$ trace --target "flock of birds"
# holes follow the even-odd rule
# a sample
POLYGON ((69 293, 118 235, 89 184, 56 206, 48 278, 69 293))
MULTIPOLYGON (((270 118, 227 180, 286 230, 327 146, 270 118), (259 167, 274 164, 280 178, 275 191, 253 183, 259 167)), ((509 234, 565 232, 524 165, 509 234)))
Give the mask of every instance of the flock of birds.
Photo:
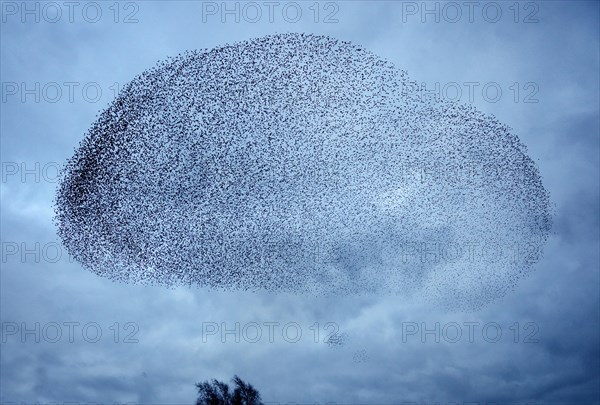
POLYGON ((98 118, 66 165, 55 203, 57 231, 69 253, 87 269, 116 281, 165 285, 189 285, 228 290, 265 290, 315 294, 416 293, 453 307, 474 308, 506 294, 539 260, 551 226, 548 196, 537 169, 518 137, 505 125, 467 105, 407 97, 408 74, 357 45, 322 36, 299 34, 278 34, 207 50, 188 52, 162 62, 133 79, 98 118))

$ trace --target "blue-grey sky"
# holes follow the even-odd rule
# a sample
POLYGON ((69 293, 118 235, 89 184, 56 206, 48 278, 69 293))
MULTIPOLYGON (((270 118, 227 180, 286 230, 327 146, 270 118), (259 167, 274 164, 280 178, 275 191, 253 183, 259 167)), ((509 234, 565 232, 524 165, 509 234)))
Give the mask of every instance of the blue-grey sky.
POLYGON ((400 1, 264 2, 142 1, 104 2, 1 2, 1 7, 1 223, 2 227, 0 403, 91 403, 181 404, 195 401, 194 383, 213 378, 228 380, 236 373, 259 389, 266 403, 487 403, 600 404, 599 297, 599 5, 596 1, 498 2, 404 2, 400 1), (407 72, 411 79, 453 97, 456 83, 463 93, 460 102, 469 103, 509 125, 527 147, 531 158, 536 162, 553 204, 554 225, 543 257, 511 293, 475 312, 449 311, 410 296, 393 295, 323 298, 287 294, 221 292, 195 288, 167 288, 120 284, 97 276, 70 260, 60 245, 52 219, 57 167, 70 157, 97 115, 114 98, 115 92, 138 74, 165 59, 187 50, 208 48, 285 31, 326 35, 359 44, 407 72), (327 335, 336 329, 342 344, 326 344, 327 335), (492 86, 503 91, 496 101, 493 91, 483 95, 482 88, 492 86), (471 100, 467 83, 477 83, 471 100))

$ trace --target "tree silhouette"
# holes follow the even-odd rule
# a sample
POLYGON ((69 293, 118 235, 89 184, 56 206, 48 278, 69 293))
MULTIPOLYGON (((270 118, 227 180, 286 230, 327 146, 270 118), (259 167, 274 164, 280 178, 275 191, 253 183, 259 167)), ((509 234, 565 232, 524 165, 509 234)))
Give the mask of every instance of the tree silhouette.
POLYGON ((232 380, 235 387, 232 393, 227 384, 214 379, 210 382, 206 381, 202 383, 196 383, 199 395, 195 405, 263 405, 260 394, 251 384, 245 382, 235 374, 232 380))

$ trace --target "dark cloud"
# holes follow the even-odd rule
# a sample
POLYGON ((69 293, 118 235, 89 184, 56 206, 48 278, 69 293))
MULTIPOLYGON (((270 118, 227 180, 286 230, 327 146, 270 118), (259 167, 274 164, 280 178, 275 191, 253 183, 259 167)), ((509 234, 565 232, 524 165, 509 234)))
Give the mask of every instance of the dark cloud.
MULTIPOLYGON (((464 402, 516 404, 600 404, 598 366, 598 139, 598 2, 540 2, 539 24, 513 23, 510 9, 504 9, 507 20, 497 24, 440 24, 402 23, 398 7, 387 1, 383 12, 372 2, 340 2, 340 24, 222 24, 216 17, 213 24, 201 25, 200 2, 191 10, 188 3, 140 2, 140 24, 115 24, 107 20, 111 24, 19 24, 19 16, 2 26, 2 80, 18 82, 99 82, 110 100, 114 81, 123 85, 156 61, 189 48, 212 47, 279 32, 302 31, 352 40, 430 84, 436 81, 498 81, 508 95, 495 105, 476 100, 476 109, 495 114, 501 122, 512 126, 538 166, 555 208, 556 220, 543 257, 504 297, 472 313, 445 311, 416 301, 411 294, 313 297, 295 294, 227 292, 182 287, 171 289, 111 282, 67 261, 56 265, 11 257, 1 263, 0 314, 3 322, 99 322, 105 331, 115 322, 137 321, 139 343, 132 345, 109 343, 22 343, 14 336, 0 346, 0 403, 68 402, 170 404, 194 403, 194 382, 215 378, 227 381, 235 372, 255 385, 267 401, 310 403, 433 403, 464 402), (537 322, 539 343, 527 344, 504 341, 494 344, 479 340, 472 344, 402 342, 401 322, 497 321, 505 328, 515 323, 537 322), (202 322, 299 321, 305 333, 302 342, 222 343, 217 339, 202 343, 202 322), (336 322, 349 339, 334 351, 324 343, 313 344, 310 325, 336 322), (514 103, 508 85, 533 81, 540 85, 537 104, 514 103)), ((103 102, 21 103, 18 95, 2 105, 2 162, 17 162, 30 159, 61 162, 69 157, 97 111, 108 106, 103 102)), ((2 184, 1 241, 55 241, 51 207, 55 184, 20 183, 13 178, 2 184)), ((436 236, 437 230, 449 238, 448 229, 440 227, 425 236, 436 236)), ((358 259, 364 257, 352 251, 349 243, 345 250, 358 259)))

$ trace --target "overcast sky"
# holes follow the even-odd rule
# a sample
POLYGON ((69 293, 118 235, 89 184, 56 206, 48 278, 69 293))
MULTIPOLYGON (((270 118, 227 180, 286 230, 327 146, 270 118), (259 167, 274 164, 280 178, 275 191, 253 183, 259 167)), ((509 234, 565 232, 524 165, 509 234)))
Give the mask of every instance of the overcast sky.
POLYGON ((182 404, 196 401, 194 383, 214 378, 228 381, 236 373, 259 389, 265 402, 280 403, 520 403, 600 403, 599 342, 599 3, 574 1, 471 3, 368 1, 254 3, 183 1, 163 1, 46 3, 2 1, 1 74, 2 247, 1 294, 2 341, 0 403, 96 402, 101 403, 182 404), (52 221, 57 169, 69 157, 99 113, 126 82, 162 60, 188 50, 209 48, 274 33, 299 32, 326 35, 360 44, 432 89, 462 89, 461 102, 470 103, 513 128, 537 164, 552 201, 554 225, 543 256, 533 272, 504 297, 475 312, 450 312, 407 295, 318 298, 290 294, 218 292, 195 288, 166 288, 118 284, 85 270, 63 252, 52 221), (503 91, 498 99, 481 91, 489 83, 503 91), (471 99, 466 82, 478 83, 471 99), (326 339, 334 331, 339 345, 326 339))

